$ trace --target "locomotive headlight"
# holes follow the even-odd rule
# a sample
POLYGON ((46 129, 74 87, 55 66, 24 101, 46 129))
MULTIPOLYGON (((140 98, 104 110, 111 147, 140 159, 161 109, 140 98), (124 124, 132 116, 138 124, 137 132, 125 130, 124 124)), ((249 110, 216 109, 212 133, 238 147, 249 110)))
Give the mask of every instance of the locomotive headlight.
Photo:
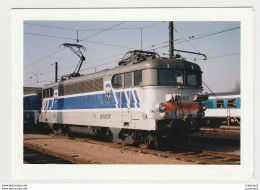
POLYGON ((166 110, 166 105, 162 103, 157 104, 155 105, 155 109, 160 112, 165 112, 166 110))

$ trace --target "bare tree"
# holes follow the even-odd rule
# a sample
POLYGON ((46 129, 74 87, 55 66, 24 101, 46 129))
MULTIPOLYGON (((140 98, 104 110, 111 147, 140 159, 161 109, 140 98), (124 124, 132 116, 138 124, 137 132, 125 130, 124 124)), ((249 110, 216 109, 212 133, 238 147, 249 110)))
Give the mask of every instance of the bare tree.
POLYGON ((240 92, 240 80, 237 80, 233 89, 233 92, 240 92))

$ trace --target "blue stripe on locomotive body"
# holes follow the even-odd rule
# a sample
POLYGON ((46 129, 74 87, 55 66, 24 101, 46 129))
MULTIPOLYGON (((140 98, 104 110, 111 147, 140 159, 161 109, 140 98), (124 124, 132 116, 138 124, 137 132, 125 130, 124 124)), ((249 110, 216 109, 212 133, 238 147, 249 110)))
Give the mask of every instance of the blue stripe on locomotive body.
POLYGON ((82 96, 66 97, 61 97, 57 99, 57 103, 54 102, 52 107, 52 101, 54 100, 50 100, 48 110, 59 110, 78 109, 101 109, 112 108, 116 108, 116 104, 113 95, 111 95, 110 100, 110 101, 107 100, 105 92, 101 94, 87 95, 82 96))
POLYGON ((137 94, 137 91, 135 89, 134 94, 136 98, 138 108, 139 106, 140 108, 140 100, 137 94))
POLYGON ((120 104, 119 102, 118 107, 119 108, 127 108, 127 100, 124 92, 122 91, 117 92, 115 93, 116 95, 117 100, 120 102, 122 103, 120 104))
MULTIPOLYGON (((46 110, 60 110, 93 109, 101 109, 132 108, 136 108, 135 104, 139 109, 140 107, 140 103, 139 98, 135 89, 131 90, 127 90, 127 91, 122 90, 115 92, 116 97, 115 97, 113 92, 111 89, 110 97, 108 100, 106 92, 102 91, 98 92, 94 94, 93 93, 79 94, 71 96, 71 95, 67 97, 66 96, 58 97, 56 101, 56 102, 51 98, 44 99, 44 105, 43 109, 46 110), (138 99, 138 101, 134 100, 133 94, 135 94, 136 99, 138 99), (119 101, 118 105, 117 104, 119 101), (116 101, 117 98, 117 102, 116 101)), ((106 85, 107 88, 111 85, 106 85)))

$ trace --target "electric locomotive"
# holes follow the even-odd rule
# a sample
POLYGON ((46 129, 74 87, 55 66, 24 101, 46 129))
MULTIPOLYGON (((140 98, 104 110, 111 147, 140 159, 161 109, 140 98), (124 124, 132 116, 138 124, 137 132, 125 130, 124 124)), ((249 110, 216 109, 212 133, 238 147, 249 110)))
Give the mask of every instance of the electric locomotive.
POLYGON ((119 62, 117 67, 82 76, 73 74, 69 76, 63 77, 61 81, 49 84, 43 87, 43 95, 41 113, 39 119, 40 122, 48 123, 51 128, 56 132, 67 133, 71 134, 76 133, 90 135, 98 135, 104 137, 113 142, 131 144, 137 144, 142 147, 157 147, 161 144, 173 143, 184 139, 194 131, 199 130, 197 123, 203 118, 206 107, 202 102, 207 100, 208 96, 202 94, 202 72, 199 65, 185 60, 177 58, 169 59, 160 57, 158 53, 138 50, 134 50, 127 53, 125 57, 119 62))

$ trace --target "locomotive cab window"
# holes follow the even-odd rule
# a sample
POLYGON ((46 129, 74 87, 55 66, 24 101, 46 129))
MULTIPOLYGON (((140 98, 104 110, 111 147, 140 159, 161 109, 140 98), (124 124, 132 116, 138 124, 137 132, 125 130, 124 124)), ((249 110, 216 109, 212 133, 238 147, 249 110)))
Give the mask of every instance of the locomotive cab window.
POLYGON ((161 85, 183 85, 184 83, 183 77, 184 79, 184 74, 182 70, 175 70, 163 69, 159 69, 159 79, 158 83, 161 85))
POLYGON ((116 74, 118 75, 114 75, 112 79, 112 84, 113 88, 122 88, 122 75, 120 74, 116 74))
POLYGON ((224 108, 224 99, 217 99, 216 102, 216 107, 219 108, 224 108))
POLYGON ((186 85, 189 86, 201 86, 201 74, 200 72, 190 71, 185 71, 186 79, 186 85))

